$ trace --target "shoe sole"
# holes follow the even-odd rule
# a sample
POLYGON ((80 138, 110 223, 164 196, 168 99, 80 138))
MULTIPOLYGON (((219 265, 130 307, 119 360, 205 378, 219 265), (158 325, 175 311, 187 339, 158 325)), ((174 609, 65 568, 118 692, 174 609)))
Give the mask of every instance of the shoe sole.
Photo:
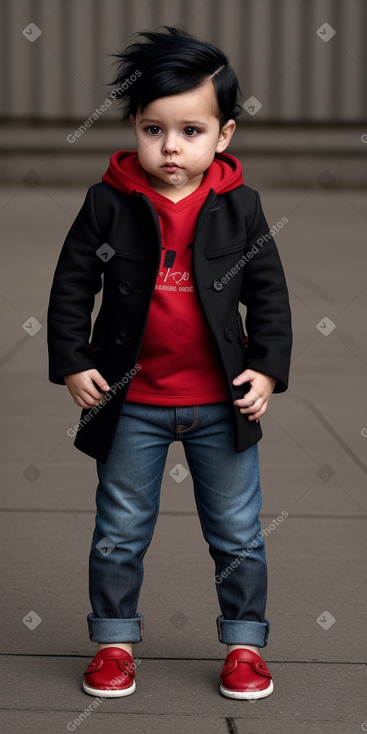
POLYGON ((271 681, 269 685, 266 689, 262 690, 252 691, 236 691, 229 689, 227 689, 220 684, 220 691, 224 696, 235 699, 255 700, 269 696, 274 690, 273 682, 271 681))
POLYGON ((127 696, 133 693, 136 688, 136 684, 134 680, 133 683, 130 687, 122 689, 103 689, 93 688, 89 686, 83 681, 83 688, 84 692, 90 695, 95 696, 106 698, 111 698, 127 696))

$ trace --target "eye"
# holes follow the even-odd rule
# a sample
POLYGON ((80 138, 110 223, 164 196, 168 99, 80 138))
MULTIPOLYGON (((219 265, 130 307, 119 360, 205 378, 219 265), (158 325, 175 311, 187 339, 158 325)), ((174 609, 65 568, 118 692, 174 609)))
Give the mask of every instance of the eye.
POLYGON ((158 135, 161 131, 161 128, 158 126, 155 125, 145 128, 145 131, 149 133, 150 135, 154 136, 158 135))
POLYGON ((184 130, 184 134, 189 137, 191 137, 195 136, 196 133, 200 133, 200 130, 197 128, 191 126, 187 126, 184 130))

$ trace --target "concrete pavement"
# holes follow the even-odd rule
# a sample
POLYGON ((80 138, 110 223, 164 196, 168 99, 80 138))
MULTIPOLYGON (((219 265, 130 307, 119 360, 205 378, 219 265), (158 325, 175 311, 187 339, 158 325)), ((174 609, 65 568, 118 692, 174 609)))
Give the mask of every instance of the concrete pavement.
POLYGON ((51 278, 62 242, 83 200, 86 190, 22 185, 0 191, 0 217, 4 240, 1 288, 3 333, 0 358, 3 384, 0 455, 3 472, 0 494, 3 549, 3 577, 1 601, 2 658, 1 713, 4 731, 38 733, 129 731, 135 734, 207 732, 211 734, 299 734, 357 734, 367 730, 366 679, 367 636, 366 627, 366 450, 367 446, 365 317, 367 301, 365 230, 366 226, 365 192, 334 190, 320 186, 316 190, 262 191, 263 204, 270 227, 285 217, 289 220, 276 237, 290 289, 295 337, 290 391, 273 397, 263 424, 264 437, 260 443, 263 495, 262 527, 267 529, 269 576, 268 614, 273 626, 264 656, 274 676, 274 694, 254 703, 228 700, 219 695, 218 678, 226 648, 217 641, 215 618, 219 612, 213 580, 213 567, 197 518, 190 475, 178 483, 169 472, 178 464, 187 465, 181 445, 175 443, 170 449, 162 486, 162 503, 156 531, 145 561, 145 578, 139 606, 145 617, 145 640, 133 649, 138 660, 136 694, 125 699, 104 701, 81 716, 94 700, 80 689, 81 674, 95 651, 88 638, 85 620, 88 611, 87 562, 94 512, 95 462, 77 451, 66 431, 77 422, 79 413, 65 389, 48 383, 45 318, 51 278), (282 523, 272 521, 284 511, 288 515, 282 523))

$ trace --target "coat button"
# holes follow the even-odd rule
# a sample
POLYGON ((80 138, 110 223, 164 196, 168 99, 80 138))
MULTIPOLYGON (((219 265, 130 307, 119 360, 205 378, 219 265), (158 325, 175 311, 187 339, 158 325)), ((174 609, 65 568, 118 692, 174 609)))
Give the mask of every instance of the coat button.
POLYGON ((120 333, 116 334, 115 339, 116 344, 121 345, 125 344, 126 342, 126 334, 122 332, 118 332, 120 333))
POLYGON ((235 336, 233 329, 229 328, 226 328, 224 334, 225 337, 227 341, 234 341, 232 340, 236 337, 235 336))
POLYGON ((129 295, 131 294, 133 289, 131 283, 127 282, 123 282, 119 284, 119 289, 122 295, 129 295))
POLYGON ((214 289, 215 290, 219 292, 219 291, 223 290, 224 286, 224 284, 219 279, 215 279, 212 283, 212 285, 214 289))

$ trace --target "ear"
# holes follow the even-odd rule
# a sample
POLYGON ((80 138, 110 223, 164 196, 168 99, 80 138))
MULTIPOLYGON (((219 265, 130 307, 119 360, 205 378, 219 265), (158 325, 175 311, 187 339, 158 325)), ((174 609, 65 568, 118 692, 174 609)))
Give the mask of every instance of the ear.
POLYGON ((131 113, 129 117, 130 122, 134 127, 135 125, 135 118, 131 113))
POLYGON ((236 123, 233 119, 229 119, 221 129, 219 137, 217 144, 216 151, 217 153, 222 152, 226 149, 229 144, 232 137, 235 131, 236 123))

